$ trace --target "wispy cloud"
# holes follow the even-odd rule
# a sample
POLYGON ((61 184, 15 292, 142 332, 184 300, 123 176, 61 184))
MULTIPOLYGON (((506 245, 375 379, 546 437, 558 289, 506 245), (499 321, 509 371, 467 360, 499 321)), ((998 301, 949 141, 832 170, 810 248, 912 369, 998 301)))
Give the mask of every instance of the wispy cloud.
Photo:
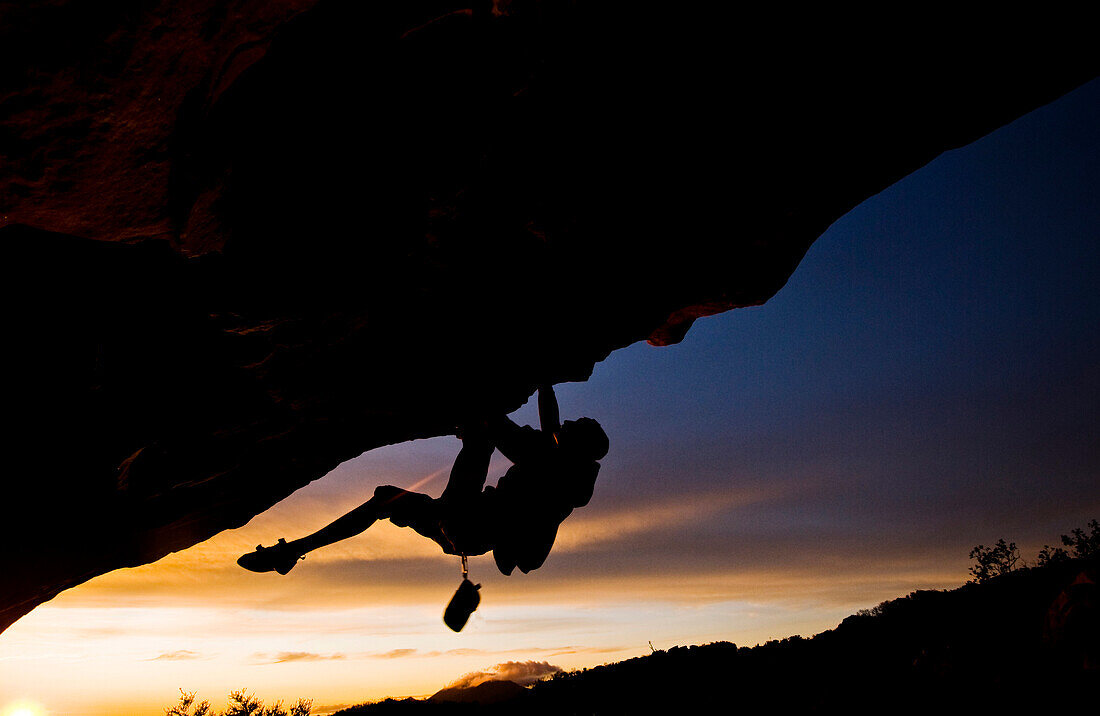
POLYGON ((678 494, 673 497, 630 504, 611 511, 593 512, 578 511, 563 523, 554 549, 560 551, 585 548, 594 544, 628 539, 639 534, 647 534, 687 525, 700 524, 717 514, 778 499, 800 487, 793 484, 771 484, 678 494))
POLYGON ((501 656, 513 654, 529 655, 542 654, 553 656, 612 653, 624 651, 628 647, 594 647, 572 646, 520 648, 497 650, 491 650, 472 648, 460 648, 444 650, 432 650, 424 651, 413 648, 401 648, 383 652, 370 652, 344 655, 350 659, 362 658, 395 659, 414 657, 419 658, 485 656, 501 656))
POLYGON ((487 653, 483 649, 464 648, 460 648, 458 649, 451 649, 444 652, 434 652, 433 655, 438 654, 445 654, 451 656, 467 656, 487 653))
MULTIPOLYGON (((311 500, 298 502, 294 507, 280 505, 259 518, 246 529, 226 531, 203 543, 136 570, 115 573, 95 580, 81 591, 87 594, 103 591, 135 593, 147 590, 160 594, 177 591, 182 587, 195 588, 211 587, 208 591, 219 595, 239 593, 257 584, 267 590, 282 580, 272 575, 256 576, 237 567, 236 558, 255 549, 257 542, 272 544, 280 537, 294 538, 321 527, 356 505, 322 504, 311 500)), ((596 544, 622 541, 643 534, 699 523, 715 514, 776 499, 795 490, 794 484, 773 484, 707 491, 697 491, 635 502, 601 510, 579 509, 562 524, 554 550, 558 553, 586 548, 596 544)), ((310 554, 294 569, 293 576, 325 566, 344 566, 350 563, 368 563, 419 560, 433 563, 450 559, 433 542, 383 520, 361 535, 310 554)))
POLYGON ((541 651, 547 651, 551 657, 581 654, 603 654, 616 653, 626 651, 629 647, 614 646, 612 647, 562 647, 556 650, 547 649, 541 651))
POLYGON ((551 676, 564 670, 562 668, 545 661, 510 661, 495 665, 486 670, 473 672, 464 675, 447 686, 447 688, 471 688, 487 681, 500 680, 509 680, 524 685, 532 683, 551 676))
POLYGON ((253 654, 253 662, 259 664, 271 664, 295 662, 325 661, 336 660, 343 660, 347 657, 344 653, 321 654, 309 652, 280 652, 276 654, 259 653, 253 654))
MULTIPOLYGON (((941 588, 965 579, 965 549, 945 556, 945 545, 931 540, 915 544, 902 539, 882 539, 796 524, 777 529, 765 518, 789 515, 788 503, 814 490, 816 477, 772 483, 644 495, 577 510, 563 525, 547 565, 535 575, 499 576, 489 556, 476 558, 474 575, 488 595, 527 602, 591 604, 643 599, 691 603, 739 600, 785 601, 805 594, 832 603, 859 604, 921 588, 941 588)), ((64 596, 66 606, 95 608, 193 603, 284 612, 288 621, 303 610, 340 609, 362 605, 398 610, 428 604, 437 609, 454 589, 455 558, 443 555, 434 543, 384 520, 361 536, 313 553, 287 576, 249 573, 235 565, 236 556, 270 539, 262 535, 295 535, 319 526, 332 517, 331 512, 315 524, 308 520, 285 531, 260 524, 222 534, 200 545, 138 569, 124 570, 100 577, 64 596)), ((340 628, 309 621, 300 627, 315 633, 340 628)), ((526 617, 518 628, 563 628, 569 625, 533 623, 526 617)), ((369 626, 373 634, 390 633, 384 619, 369 626)), ((316 504, 305 502, 293 514, 315 514, 316 504)), ((244 621, 236 629, 266 629, 244 621)), ((406 657, 428 656, 429 649, 406 657)), ((485 628, 502 626, 495 618, 485 628)))
POLYGON ((199 653, 188 650, 176 650, 178 651, 165 652, 148 660, 152 661, 174 661, 197 660, 203 658, 199 653))

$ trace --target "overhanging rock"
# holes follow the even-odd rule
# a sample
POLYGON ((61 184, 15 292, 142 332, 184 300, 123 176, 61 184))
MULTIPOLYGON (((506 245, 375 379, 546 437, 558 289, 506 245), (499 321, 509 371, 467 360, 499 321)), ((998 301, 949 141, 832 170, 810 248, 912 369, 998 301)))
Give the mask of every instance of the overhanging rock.
POLYGON ((0 231, 10 273, 12 413, 17 419, 2 496, 25 524, 7 523, 0 590, 0 629, 66 588, 113 569, 147 563, 247 520, 345 460, 379 445, 449 433, 467 416, 515 409, 544 381, 583 380, 609 352, 644 338, 660 346, 678 341, 697 317, 765 301, 783 285, 812 241, 848 209, 950 148, 967 143, 1098 74, 1087 22, 1061 17, 915 19, 899 7, 873 19, 731 10, 725 4, 538 2, 135 1, 98 6, 60 0, 3 6, 0 18, 0 231))

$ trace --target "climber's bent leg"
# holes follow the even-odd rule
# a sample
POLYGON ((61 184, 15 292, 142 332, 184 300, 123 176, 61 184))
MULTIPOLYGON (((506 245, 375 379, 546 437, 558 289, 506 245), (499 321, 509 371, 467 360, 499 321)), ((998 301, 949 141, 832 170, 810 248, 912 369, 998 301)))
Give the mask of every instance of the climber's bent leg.
POLYGON ((486 427, 478 425, 472 425, 465 430, 462 440, 462 447, 454 463, 446 486, 440 499, 449 504, 460 505, 477 498, 485 485, 490 459, 495 449, 489 440, 486 427))

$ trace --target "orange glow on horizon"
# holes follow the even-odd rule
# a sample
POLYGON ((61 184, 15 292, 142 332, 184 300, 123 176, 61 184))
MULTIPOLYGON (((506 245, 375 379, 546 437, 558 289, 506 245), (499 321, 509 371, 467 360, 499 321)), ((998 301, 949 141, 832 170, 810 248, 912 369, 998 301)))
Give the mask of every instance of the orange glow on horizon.
POLYGON ((726 640, 748 645, 797 633, 807 636, 833 627, 849 613, 916 589, 955 586, 965 579, 965 563, 930 554, 860 553, 858 560, 841 553, 781 552, 782 558, 730 549, 727 536, 675 559, 632 559, 647 539, 674 541, 697 524, 736 520, 815 487, 814 477, 640 494, 627 500, 597 501, 567 518, 545 567, 530 574, 499 575, 489 555, 471 559, 471 573, 482 585, 483 603, 461 635, 444 629, 440 615, 459 578, 458 562, 415 533, 382 520, 361 535, 312 553, 287 576, 246 572, 235 564, 237 556, 282 537, 295 538, 319 528, 370 498, 377 483, 403 485, 417 491, 446 477, 455 446, 440 439, 417 468, 402 473, 382 463, 347 467, 332 480, 305 488, 242 527, 143 567, 114 571, 67 591, 18 622, 0 640, 0 694, 35 697, 45 706, 22 715, 9 704, 0 716, 103 716, 121 713, 158 716, 177 700, 180 687, 218 706, 230 691, 245 687, 267 702, 313 698, 319 714, 325 706, 346 706, 387 697, 428 696, 463 675, 515 661, 547 662, 563 669, 589 667, 649 653, 648 641, 660 647, 726 640), (73 675, 61 689, 54 678, 60 667, 73 675))
POLYGON ((0 716, 48 716, 49 712, 42 705, 30 700, 19 700, 5 705, 0 713, 0 716))

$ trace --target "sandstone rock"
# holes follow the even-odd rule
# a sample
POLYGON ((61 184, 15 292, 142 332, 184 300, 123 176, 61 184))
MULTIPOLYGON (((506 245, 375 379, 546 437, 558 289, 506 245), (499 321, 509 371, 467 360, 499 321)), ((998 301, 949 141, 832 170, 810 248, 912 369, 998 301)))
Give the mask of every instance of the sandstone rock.
POLYGON ((60 591, 111 569, 145 563, 234 527, 356 454, 384 444, 449 433, 465 415, 517 408, 541 381, 583 380, 609 352, 642 339, 661 345, 678 342, 697 317, 766 301, 783 285, 814 238, 848 209, 948 149, 966 143, 1092 78, 1099 70, 1086 23, 1060 17, 925 18, 895 7, 869 25, 834 14, 792 16, 787 10, 731 9, 726 3, 404 2, 137 0, 105 6, 57 0, 0 4, 0 234, 11 272, 11 355, 17 420, 3 494, 34 526, 6 525, 0 629, 60 591), (1052 34, 1061 40, 1054 52, 1036 40, 1052 34))

